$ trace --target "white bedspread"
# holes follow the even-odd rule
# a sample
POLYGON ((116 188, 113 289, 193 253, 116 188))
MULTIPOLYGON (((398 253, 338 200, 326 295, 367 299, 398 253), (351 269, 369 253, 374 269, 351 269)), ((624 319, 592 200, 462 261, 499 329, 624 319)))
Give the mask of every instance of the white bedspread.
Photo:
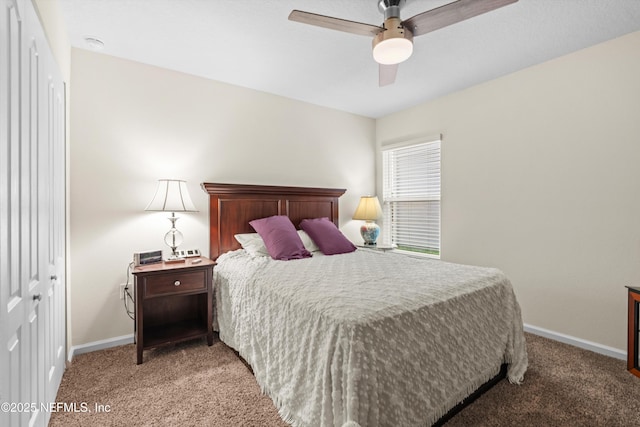
POLYGON ((520 310, 509 281, 500 270, 462 265, 366 250, 335 256, 323 256, 291 261, 275 261, 268 258, 251 258, 242 249, 222 255, 214 271, 217 326, 221 340, 235 349, 250 364, 263 391, 273 399, 283 419, 295 426, 338 426, 358 424, 364 427, 387 426, 424 426, 432 424, 471 392, 495 375, 503 362, 509 363, 508 378, 513 383, 521 382, 528 365, 520 310))

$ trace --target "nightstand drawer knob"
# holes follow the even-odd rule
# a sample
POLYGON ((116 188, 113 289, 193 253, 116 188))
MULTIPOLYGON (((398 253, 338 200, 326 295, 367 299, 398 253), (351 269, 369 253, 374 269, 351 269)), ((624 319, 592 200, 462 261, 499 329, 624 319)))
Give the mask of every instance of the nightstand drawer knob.
POLYGON ((176 287, 181 285, 181 282, 178 280, 177 279, 174 283, 174 287, 175 285, 176 287))

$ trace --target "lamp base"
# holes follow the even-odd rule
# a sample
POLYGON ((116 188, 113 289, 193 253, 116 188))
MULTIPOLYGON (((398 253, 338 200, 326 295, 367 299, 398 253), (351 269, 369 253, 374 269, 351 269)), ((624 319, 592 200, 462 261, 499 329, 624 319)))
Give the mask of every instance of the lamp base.
POLYGON ((376 241, 378 237, 380 232, 380 228, 377 224, 372 221, 367 221, 360 228, 361 235, 363 239, 366 246, 376 246, 376 241))
POLYGON ((176 250, 179 245, 183 242, 183 236, 181 232, 175 228, 175 223, 179 218, 175 216, 175 212, 172 212, 172 216, 167 218, 171 221, 172 226, 170 230, 166 233, 164 238, 165 244, 171 248, 171 254, 169 258, 178 258, 176 250))

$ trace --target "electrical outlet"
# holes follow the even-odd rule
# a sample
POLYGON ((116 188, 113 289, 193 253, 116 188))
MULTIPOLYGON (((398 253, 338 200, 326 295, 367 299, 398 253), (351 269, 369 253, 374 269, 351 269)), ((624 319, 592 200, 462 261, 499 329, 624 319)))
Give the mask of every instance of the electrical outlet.
POLYGON ((119 297, 121 300, 125 298, 125 287, 128 285, 124 284, 120 284, 119 287, 119 297))

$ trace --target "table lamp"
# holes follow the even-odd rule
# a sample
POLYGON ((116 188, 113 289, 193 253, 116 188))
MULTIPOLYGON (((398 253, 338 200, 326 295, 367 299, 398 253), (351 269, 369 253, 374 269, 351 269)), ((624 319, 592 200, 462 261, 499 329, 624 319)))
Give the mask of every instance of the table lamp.
POLYGON ((152 200, 145 209, 145 211, 158 211, 171 212, 171 216, 167 218, 171 221, 171 228, 166 234, 164 240, 166 244, 170 247, 172 251, 169 259, 177 259, 176 248, 183 242, 183 234, 175 228, 175 223, 179 217, 174 216, 176 212, 197 212, 190 197, 185 181, 181 180, 160 179, 154 196, 152 200))
POLYGON ((378 198, 375 196, 362 196, 353 217, 354 220, 362 220, 366 221, 360 228, 361 235, 364 241, 365 245, 376 246, 376 240, 380 232, 380 228, 374 221, 382 217, 382 210, 378 198))

